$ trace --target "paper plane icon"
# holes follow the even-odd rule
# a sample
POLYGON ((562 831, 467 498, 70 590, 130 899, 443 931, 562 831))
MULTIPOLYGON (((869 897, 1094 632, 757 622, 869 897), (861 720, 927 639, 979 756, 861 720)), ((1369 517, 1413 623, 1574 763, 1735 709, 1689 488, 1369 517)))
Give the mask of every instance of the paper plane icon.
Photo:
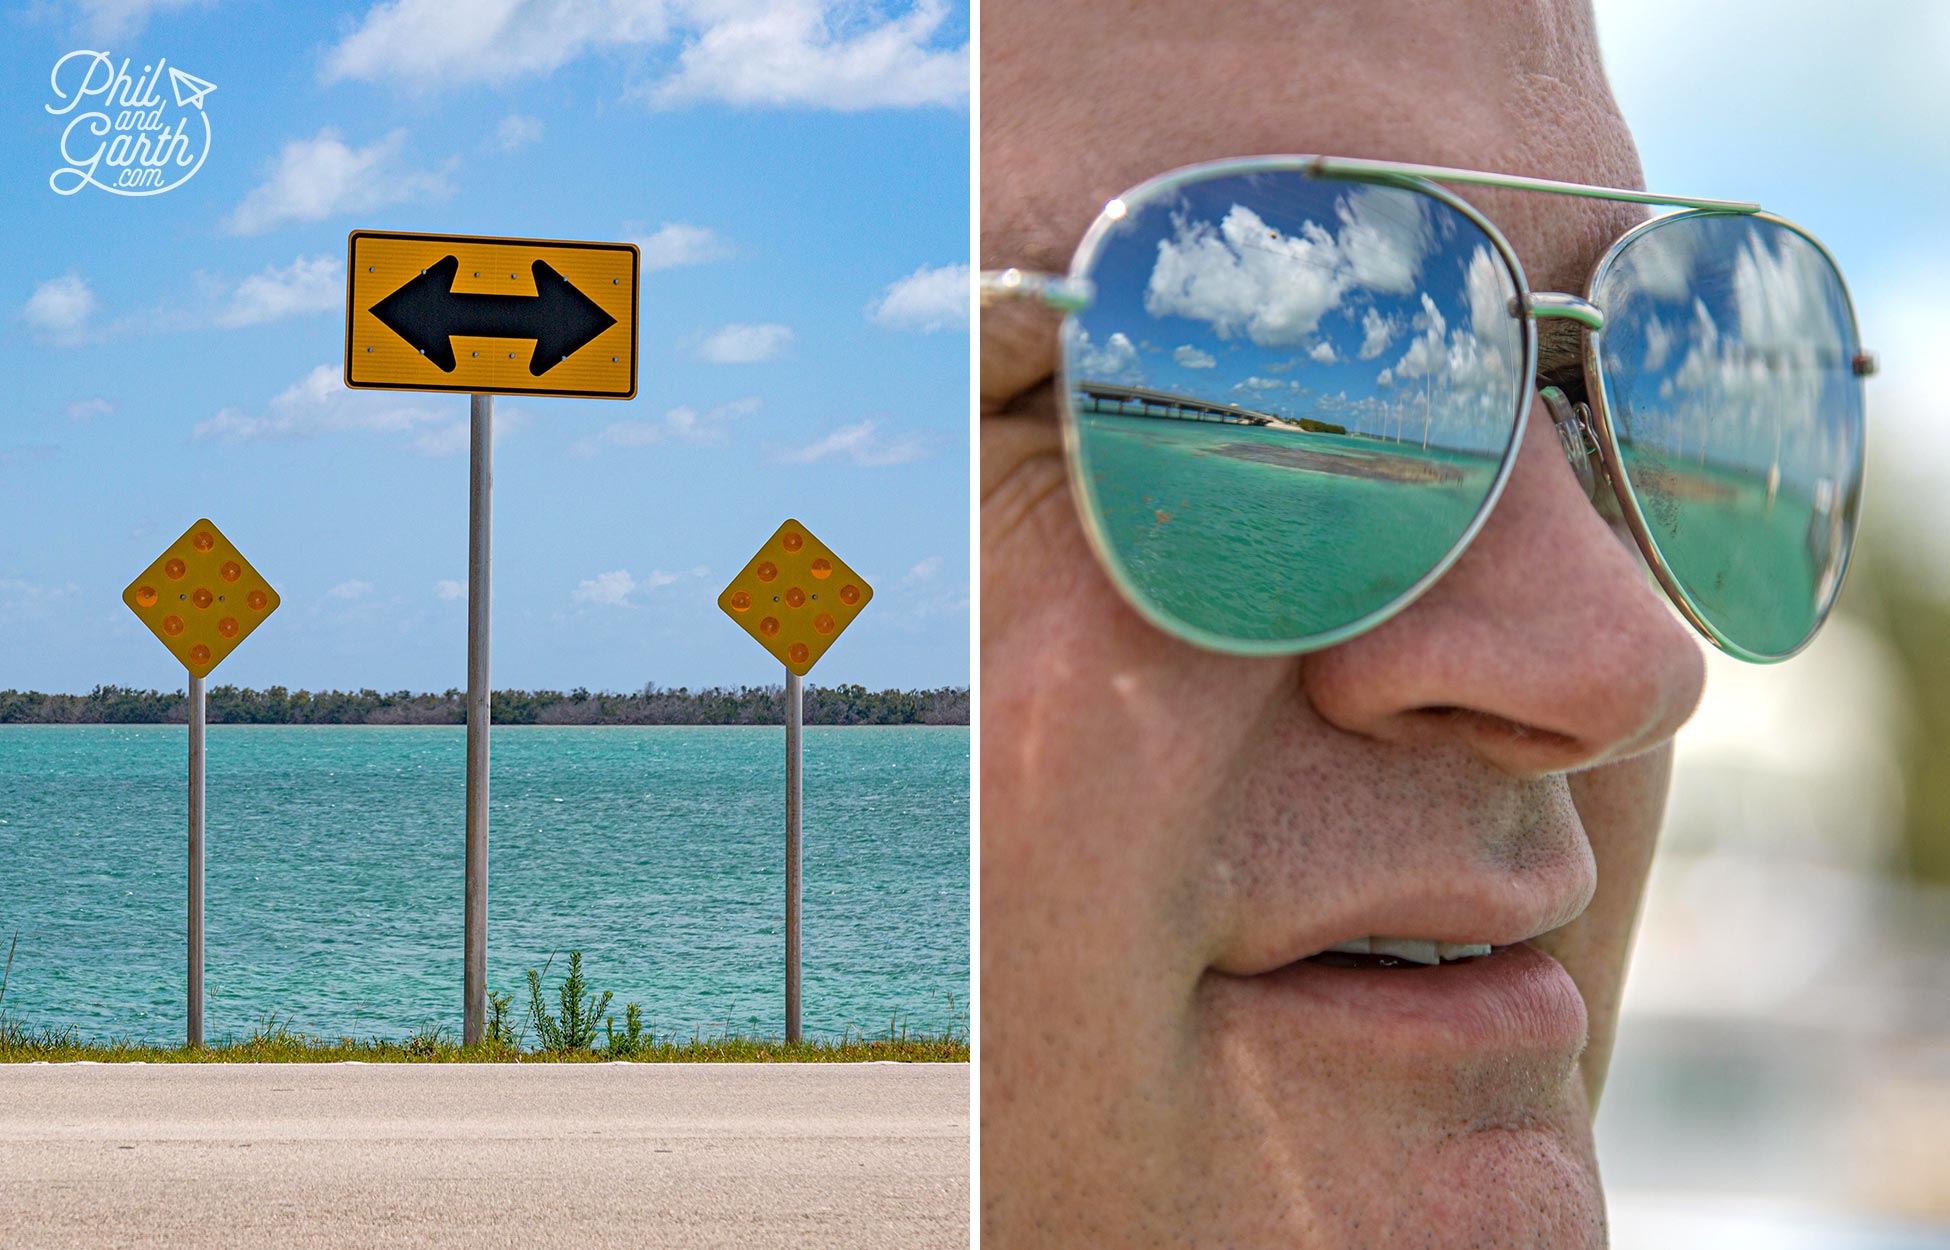
POLYGON ((169 72, 176 99, 180 108, 193 106, 201 109, 203 100, 208 93, 217 89, 216 85, 171 66, 169 72))

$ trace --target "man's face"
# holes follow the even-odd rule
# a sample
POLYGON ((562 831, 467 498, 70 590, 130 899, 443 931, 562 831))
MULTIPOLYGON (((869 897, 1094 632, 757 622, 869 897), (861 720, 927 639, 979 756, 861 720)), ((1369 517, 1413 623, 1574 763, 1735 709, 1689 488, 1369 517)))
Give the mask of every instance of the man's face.
MULTIPOLYGON (((1670 738, 1698 700, 1700 651, 1576 481, 1540 404, 1504 495, 1470 549, 1428 593, 1384 625, 1345 644, 1293 659, 1228 658, 1179 643, 1143 621, 1116 592, 1089 550, 1066 483, 1052 390, 1055 319, 1014 305, 983 318, 983 1153, 984 1245, 1585 1246, 1605 1236, 1589 1122, 1610 1047, 1625 953, 1667 788, 1670 738), (1369 934, 1527 946, 1448 968, 1354 970, 1301 961, 1333 943, 1369 934)), ((1637 159, 1604 83, 1582 6, 1339 5, 989 2, 983 16, 983 265, 1060 270, 1101 203, 1152 174, 1195 161, 1254 153, 1311 152, 1425 162, 1637 186, 1637 159)), ((1517 193, 1468 193, 1509 238, 1535 289, 1579 290, 1599 252, 1637 216, 1620 204, 1517 193)))

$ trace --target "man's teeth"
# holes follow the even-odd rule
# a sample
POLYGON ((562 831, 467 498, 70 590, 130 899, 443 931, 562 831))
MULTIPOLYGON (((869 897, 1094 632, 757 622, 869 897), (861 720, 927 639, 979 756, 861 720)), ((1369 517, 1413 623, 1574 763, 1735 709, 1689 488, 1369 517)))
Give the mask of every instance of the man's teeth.
POLYGON ((1428 965, 1488 955, 1492 952, 1489 944, 1464 944, 1395 937, 1369 937, 1342 942, 1329 947, 1329 951, 1351 954, 1367 954, 1397 958, 1405 961, 1428 965))

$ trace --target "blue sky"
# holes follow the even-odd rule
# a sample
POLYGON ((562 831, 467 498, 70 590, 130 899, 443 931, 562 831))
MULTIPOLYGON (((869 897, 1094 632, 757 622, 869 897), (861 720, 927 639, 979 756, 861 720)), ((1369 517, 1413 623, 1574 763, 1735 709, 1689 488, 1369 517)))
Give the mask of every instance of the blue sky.
MULTIPOLYGON (((345 390, 340 380, 346 232, 359 228, 637 241, 644 251, 638 397, 629 403, 508 397, 497 400, 494 683, 501 688, 776 682, 779 667, 715 608, 714 596, 783 518, 794 514, 876 585, 876 601, 812 674, 816 684, 959 685, 968 682, 968 18, 963 5, 641 0, 487 5, 459 24, 428 0, 297 6, 254 0, 89 0, 6 10, 5 215, 0 363, 10 380, 0 435, 0 686, 80 691, 99 683, 177 686, 182 671, 118 600, 121 588, 198 515, 210 515, 280 590, 284 606, 212 679, 256 686, 442 689, 465 684, 466 397, 345 390), (76 49, 106 50, 134 76, 160 58, 208 83, 209 157, 187 182, 151 197, 50 190, 69 116, 49 115, 54 63, 76 49)), ((167 117, 195 118, 161 83, 167 117)))

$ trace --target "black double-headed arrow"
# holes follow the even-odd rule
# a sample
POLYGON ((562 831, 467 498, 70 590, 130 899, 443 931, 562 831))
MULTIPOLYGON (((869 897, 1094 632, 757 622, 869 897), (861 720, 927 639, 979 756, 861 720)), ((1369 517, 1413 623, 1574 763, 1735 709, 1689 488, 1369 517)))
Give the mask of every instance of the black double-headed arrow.
POLYGON ((535 296, 458 293, 452 290, 460 262, 450 254, 371 307, 370 313, 447 373, 457 367, 450 336, 536 340, 528 372, 539 377, 617 323, 602 307, 540 259, 532 262, 535 296))

